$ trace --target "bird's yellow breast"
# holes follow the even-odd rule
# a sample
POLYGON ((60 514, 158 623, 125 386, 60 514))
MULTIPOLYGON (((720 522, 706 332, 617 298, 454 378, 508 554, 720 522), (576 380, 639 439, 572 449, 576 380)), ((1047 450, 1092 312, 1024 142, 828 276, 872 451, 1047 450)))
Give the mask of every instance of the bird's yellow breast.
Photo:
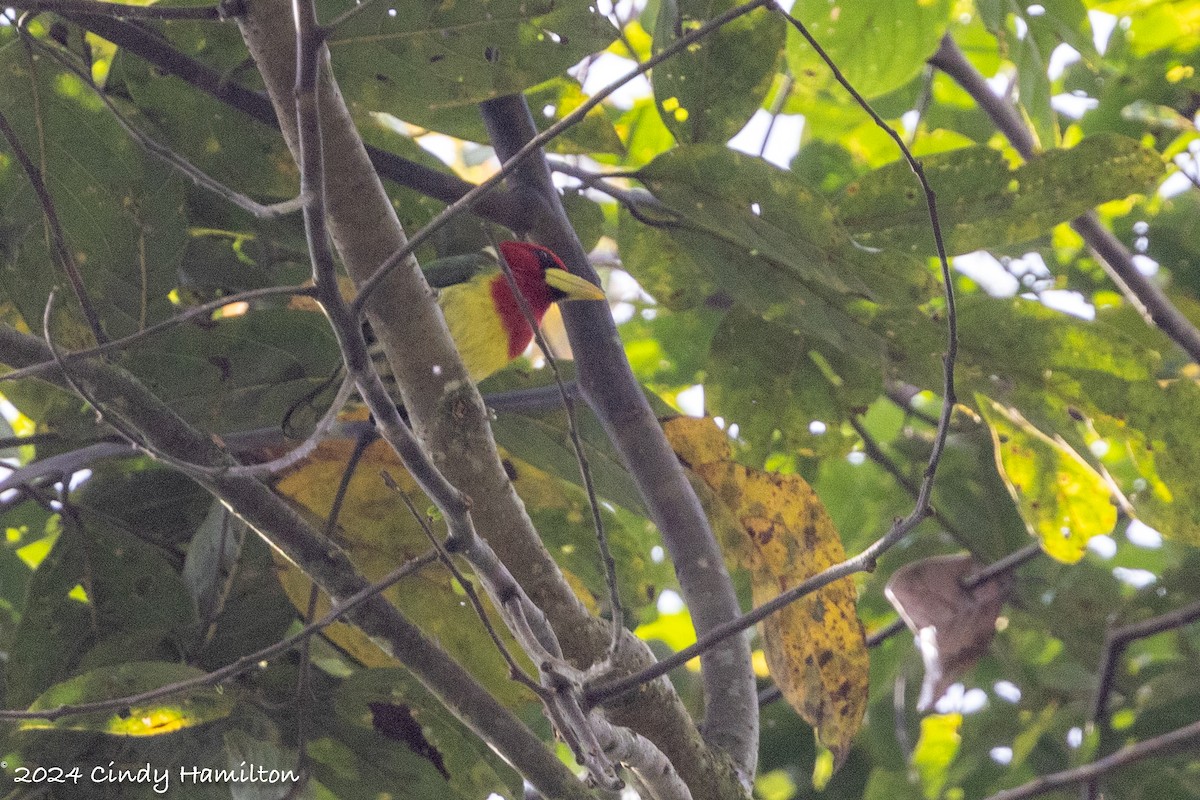
POLYGON ((465 283, 453 285, 440 290, 438 298, 450 331, 472 379, 477 382, 502 369, 509 361, 509 339, 495 308, 490 289, 491 275, 477 277, 465 283))

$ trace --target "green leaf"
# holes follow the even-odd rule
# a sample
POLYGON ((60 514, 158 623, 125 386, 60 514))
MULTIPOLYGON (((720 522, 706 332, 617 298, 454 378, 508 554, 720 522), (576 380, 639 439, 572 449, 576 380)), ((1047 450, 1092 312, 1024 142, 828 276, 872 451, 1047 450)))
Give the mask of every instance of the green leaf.
MULTIPOLYGON (((487 395, 498 399, 511 393, 539 392, 551 398, 551 408, 535 407, 525 411, 518 407, 501 410, 491 422, 498 443, 511 454, 563 480, 579 485, 581 480, 577 458, 569 437, 566 414, 557 396, 557 388, 547 370, 524 374, 511 369, 488 380, 485 387, 487 395)), ((598 421, 585 404, 577 400, 575 406, 579 431, 597 492, 604 498, 636 513, 643 512, 642 499, 631 477, 598 421)), ((570 381, 574 374, 568 370, 563 377, 570 381)))
POLYGON ((27 704, 62 676, 92 641, 91 619, 86 605, 70 595, 79 580, 81 565, 77 538, 67 534, 58 536, 48 555, 43 559, 30 579, 24 612, 8 645, 9 662, 4 671, 5 688, 4 694, 8 703, 19 707, 27 704))
MULTIPOLYGON (((162 735, 227 717, 234 707, 233 694, 214 687, 201 687, 155 700, 130 705, 117 711, 103 711, 69 715, 56 720, 27 720, 21 723, 21 730, 63 730, 90 731, 130 737, 162 735)), ((57 684, 46 691, 29 707, 31 711, 53 710, 62 706, 111 700, 142 693, 178 682, 203 676, 205 671, 183 664, 156 662, 132 662, 95 670, 57 684)))
MULTIPOLYGON (((680 144, 707 143, 724 143, 739 131, 761 105, 771 85, 784 41, 784 20, 766 8, 737 18, 657 67, 652 71, 652 83, 659 113, 680 144)), ((654 30, 654 52, 659 52, 706 21, 736 5, 733 0, 662 0, 654 30)))
MULTIPOLYGON (((250 534, 245 541, 232 579, 219 612, 211 621, 211 626, 203 631, 202 646, 199 657, 205 667, 214 668, 226 665, 238 658, 260 650, 280 640, 296 618, 296 612, 281 587, 277 570, 267 543, 255 534, 250 534)), ((202 623, 211 619, 203 616, 202 623)))
MULTIPOLYGON (((925 0, 915 3, 910 0, 878 0, 832 4, 824 0, 797 0, 791 11, 806 27, 858 92, 868 98, 876 97, 904 85, 924 69, 926 59, 936 50, 949 21, 953 3, 949 0, 925 0)), ((803 82, 833 83, 827 66, 795 30, 789 28, 786 53, 791 72, 803 82)), ((842 93, 840 87, 830 91, 842 93)))
POLYGON ((1051 104, 1052 89, 1047 71, 1050 53, 1056 42, 1047 49, 1034 35, 1025 35, 1015 43, 1016 52, 1014 58, 1017 69, 1017 104, 1028 122, 1037 141, 1038 149, 1050 150, 1059 146, 1060 138, 1057 114, 1051 104))
MULTIPOLYGON (((611 120, 602 106, 597 106, 587 113, 584 118, 549 143, 547 147, 552 152, 567 154, 609 154, 620 155, 624 153, 624 146, 611 120)), ((572 78, 557 77, 526 91, 526 100, 530 107, 536 124, 543 130, 568 115, 590 98, 583 93, 580 83, 572 78)))
POLYGON ((829 347, 822 349, 823 342, 795 333, 786 327, 768 322, 736 306, 725 318, 714 337, 706 367, 706 401, 710 412, 740 426, 738 436, 752 447, 751 461, 761 462, 771 449, 786 453, 819 454, 840 454, 849 450, 850 442, 839 434, 840 423, 847 418, 851 407, 868 404, 881 390, 877 361, 864 362, 848 358, 829 347), (828 432, 814 434, 808 428, 813 420, 825 423, 828 432), (782 435, 778 442, 771 435, 777 430, 782 435))
MULTIPOLYGON (((1000 152, 983 146, 932 155, 922 160, 924 171, 937 196, 938 214, 949 255, 989 248, 1002 248, 1026 242, 1104 202, 1150 190, 1164 171, 1161 157, 1132 140, 1115 134, 1090 136, 1071 149, 1044 153, 1012 171, 1000 152)), ((906 163, 894 162, 851 183, 842 192, 836 204, 836 216, 861 245, 892 249, 928 256, 936 255, 923 192, 906 163)))
MULTIPOLYGON (((139 148, 88 86, 72 73, 57 70, 49 59, 41 59, 36 70, 30 69, 25 50, 20 44, 0 49, 0 111, 8 117, 25 152, 36 166, 44 166, 44 179, 64 235, 89 296, 109 336, 127 335, 171 313, 167 295, 175 284, 175 271, 186 241, 185 229, 179 222, 184 183, 168 167, 139 148)), ((43 213, 23 170, 13 159, 0 174, 0 197, 4 197, 6 245, 0 250, 0 295, 13 302, 30 328, 40 331, 49 293, 54 286, 66 288, 69 280, 51 258, 43 213)), ((59 295, 53 333, 64 346, 72 348, 94 344, 68 291, 59 295)))
POLYGON ((618 118, 615 127, 622 138, 625 148, 625 157, 619 160, 600 154, 597 160, 603 163, 614 162, 625 166, 637 168, 651 161, 662 152, 670 148, 674 143, 673 136, 660 117, 655 102, 649 98, 643 98, 634 102, 633 106, 618 118))
MULTIPOLYGON (((990 432, 981 425, 977 430, 956 431, 948 440, 943 454, 933 492, 933 505, 955 525, 957 530, 969 537, 968 545, 973 553, 985 561, 995 561, 1027 544, 1027 532, 1021 515, 996 468, 996 460, 990 432)), ((920 452, 921 460, 928 460, 928 450, 920 452)))
POLYGON ((661 307, 643 310, 641 314, 636 314, 619 328, 626 355, 637 379, 648 389, 668 398, 683 389, 699 382, 705 362, 707 347, 722 320, 722 312, 701 306, 690 313, 676 313, 661 307))
POLYGON ((281 425, 286 413, 315 390, 326 385, 339 362, 336 342, 322 315, 300 310, 262 309, 235 318, 223 319, 204 329, 177 327, 144 341, 126 355, 126 366, 186 419, 207 429, 223 432, 281 425))
MULTIPOLYGON (((180 92, 177 82, 164 79, 162 73, 148 62, 121 49, 116 54, 109 78, 110 88, 118 82, 124 88, 137 112, 132 121, 161 143, 168 146, 214 179, 264 204, 292 198, 299 193, 299 172, 278 130, 226 105, 203 91, 180 92)), ((212 57, 210 42, 192 40, 181 43, 194 58, 199 48, 212 57)), ((173 32, 181 26, 170 26, 173 32)))
POLYGON ((361 111, 385 111, 414 124, 481 140, 476 103, 524 90, 553 78, 589 54, 602 50, 615 38, 617 32, 605 17, 594 11, 589 0, 493 0, 484 11, 479 4, 463 2, 431 3, 420 0, 402 0, 386 4, 368 5, 330 34, 329 43, 334 70, 347 99, 361 111))
POLYGON ((1200 462, 1200 448, 1191 432, 1195 420, 1200 417, 1200 387, 1190 380, 1177 380, 1161 384, 1149 381, 1122 387, 1126 390, 1104 405, 1107 412, 1095 419, 1096 430, 1127 453, 1141 479, 1129 487, 1131 501, 1139 518, 1168 538, 1194 545, 1200 545, 1200 507, 1192 501, 1200 490, 1200 477, 1195 466, 1200 462))
POLYGON ((864 794, 862 796, 863 800, 922 800, 923 796, 918 787, 913 784, 904 772, 877 769, 872 771, 864 794))
MULTIPOLYGON (((877 357, 882 343, 859 322, 849 308, 857 298, 903 304, 924 299, 929 276, 923 266, 905 258, 880 258, 853 245, 820 196, 789 173, 762 160, 716 146, 696 145, 671 149, 639 172, 639 178, 677 218, 666 229, 639 232, 643 239, 660 242, 662 248, 646 247, 643 252, 654 260, 670 253, 689 263, 669 276, 668 295, 696 296, 695 283, 714 285, 768 320, 799 328, 844 350, 877 357)), ((639 278, 641 264, 626 261, 627 268, 639 278)), ((652 294, 661 281, 649 281, 652 294)))
POLYGON ((1030 534, 1040 539, 1043 549, 1051 556, 1066 563, 1075 563, 1083 556, 1088 540, 1095 535, 1110 533, 1116 523, 1117 512, 1108 483, 1070 447, 1060 439, 1051 438, 1034 427, 1015 410, 978 395, 975 401, 992 430, 1000 468, 1008 488, 1023 514, 1030 534))
POLYGON ((404 786, 403 797, 480 798, 495 792, 507 797, 520 793, 520 777, 436 700, 406 670, 381 668, 361 671, 345 681, 338 690, 333 704, 339 719, 339 738, 354 747, 354 753, 338 752, 326 741, 313 754, 321 780, 341 797, 361 797, 353 785, 355 772, 373 776, 379 770, 390 777, 391 786, 404 786))

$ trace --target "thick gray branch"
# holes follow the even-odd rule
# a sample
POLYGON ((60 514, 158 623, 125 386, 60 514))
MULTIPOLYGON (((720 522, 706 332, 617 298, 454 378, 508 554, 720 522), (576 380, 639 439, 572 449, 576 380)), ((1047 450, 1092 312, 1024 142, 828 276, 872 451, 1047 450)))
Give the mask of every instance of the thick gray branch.
MULTIPOLYGON (((543 610, 557 634, 565 656, 585 667, 604 655, 610 639, 606 623, 590 615, 572 591, 538 537, 499 459, 481 399, 462 365, 431 292, 414 260, 410 258, 378 280, 364 308, 390 363, 413 428, 441 474, 454 486, 470 493, 470 513, 477 528, 537 606, 543 610)), ((406 239, 327 65, 316 75, 324 158, 326 223, 345 269, 361 285, 391 256, 405 247, 406 239)), ((295 44, 286 0, 259 0, 238 23, 261 72, 290 149, 300 154, 292 96, 295 79, 295 44)), ((668 684, 660 681, 646 687, 638 701, 639 731, 654 741, 675 743, 671 756, 697 797, 716 797, 736 784, 720 779, 719 768, 712 765, 688 715, 668 684)), ((635 670, 653 660, 644 644, 626 633, 615 661, 625 670, 635 670)))
MULTIPOLYGON (((578 367, 580 388, 624 459, 670 552, 695 628, 700 635, 739 616, 740 610, 722 554, 698 500, 628 364, 616 327, 606 305, 575 303, 562 309, 578 367)), ((749 647, 745 637, 731 637, 702 655, 705 700, 704 740, 730 756, 745 779, 752 778, 756 769, 758 740, 758 709, 749 647)), ((568 220, 544 159, 540 154, 525 159, 510 177, 516 194, 525 196, 534 215, 532 229, 537 240, 553 249, 574 273, 595 281, 596 276, 568 220)), ((524 97, 515 95, 489 101, 481 106, 493 145, 502 161, 514 156, 537 132, 524 97)))

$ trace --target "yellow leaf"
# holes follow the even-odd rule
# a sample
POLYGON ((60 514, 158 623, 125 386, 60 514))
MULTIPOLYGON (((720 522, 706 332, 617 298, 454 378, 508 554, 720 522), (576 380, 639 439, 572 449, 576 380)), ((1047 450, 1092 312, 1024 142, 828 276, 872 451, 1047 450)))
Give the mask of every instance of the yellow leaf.
MULTIPOLYGON (((749 468, 733 461, 727 437, 710 419, 675 418, 663 424, 665 432, 680 458, 710 491, 700 493, 729 558, 751 573, 754 604, 760 605, 846 557, 834 524, 814 491, 800 476, 775 474, 749 468)), ((852 579, 844 578, 792 604, 763 622, 762 631, 768 667, 785 698, 816 730, 820 742, 833 752, 835 765, 841 765, 862 722, 867 700, 869 662, 862 625, 856 614, 856 592, 852 579)))
MULTIPOLYGON (((98 732, 115 736, 145 737, 165 734, 226 718, 234 706, 233 692, 213 687, 196 687, 150 703, 126 707, 117 712, 101 711, 68 715, 58 719, 27 719, 20 724, 21 730, 70 730, 98 732)), ((66 705, 74 705, 125 697, 201 676, 203 672, 197 668, 177 663, 144 661, 102 667, 55 684, 30 705, 30 711, 46 711, 66 705)))
MULTIPOLYGON (((403 563, 430 550, 430 542, 398 496, 383 484, 380 474, 385 468, 420 510, 430 506, 385 441, 376 441, 364 451, 345 494, 333 537, 367 579, 376 582, 403 563)), ((518 705, 530 699, 526 691, 509 679, 507 666, 487 638, 480 620, 444 566, 433 563, 385 591, 384 596, 458 660, 506 704, 518 705)), ((350 440, 324 440, 313 454, 277 483, 277 490, 324 521, 329 512, 354 445, 350 440)), ((394 667, 398 664, 355 626, 337 622, 326 630, 327 636, 363 665, 371 667, 394 667)), ((307 611, 311 580, 294 565, 277 557, 283 567, 279 578, 295 607, 307 611)), ((317 617, 329 610, 328 598, 322 594, 318 602, 317 617)), ((436 536, 446 536, 441 521, 432 523, 436 536)), ((492 616, 501 635, 507 632, 492 616)), ((519 650, 509 642, 511 650, 519 655, 519 650)))
POLYGON ((960 750, 962 715, 957 713, 942 715, 930 715, 922 718, 920 735, 912 757, 913 764, 921 778, 925 797, 934 800, 942 796, 942 791, 947 781, 947 774, 950 766, 960 750))
POLYGON ((1117 513, 1111 485, 1062 439, 1050 437, 1035 427, 1016 410, 977 394, 977 405, 992 431, 999 471, 1016 503, 1031 535, 1039 538, 1045 553, 1064 563, 1077 563, 1084 554, 1089 539, 1096 535, 1110 533, 1116 523, 1117 513))

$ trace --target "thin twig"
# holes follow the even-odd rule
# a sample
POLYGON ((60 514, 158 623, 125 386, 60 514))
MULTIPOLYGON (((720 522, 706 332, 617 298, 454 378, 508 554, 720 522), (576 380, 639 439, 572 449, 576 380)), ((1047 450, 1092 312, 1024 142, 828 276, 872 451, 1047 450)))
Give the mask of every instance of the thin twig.
POLYGON ((1023 800, 1053 791, 1062 787, 1096 779, 1108 773, 1187 744, 1200 736, 1200 720, 1165 734, 1123 748, 1101 759, 1082 766, 1042 776, 1019 787, 1002 791, 988 797, 983 800, 1023 800))
POLYGON ((274 204, 262 204, 213 178, 169 147, 155 140, 131 122, 116 105, 104 90, 95 84, 90 73, 71 61, 66 54, 29 34, 26 28, 33 18, 33 13, 22 16, 18 29, 29 44, 51 57, 90 88, 112 114, 124 131, 149 153, 181 173, 195 184, 260 219, 271 219, 296 212, 302 207, 305 197, 301 196, 274 204))
POLYGON ((489 229, 487 233, 496 252, 499 264, 511 291, 552 373, 567 419, 568 431, 588 501, 606 583, 611 611, 611 635, 608 657, 613 657, 617 651, 624 626, 624 613, 618 590, 615 561, 612 554, 589 464, 579 430, 574 400, 566 387, 553 352, 542 333, 528 300, 523 294, 501 249, 489 229))
POLYGON ((343 471, 333 498, 323 529, 323 534, 328 538, 333 538, 337 529, 339 519, 349 488, 350 483, 367 448, 374 440, 368 436, 360 435, 355 438, 355 443, 350 456, 343 471))
POLYGON ((508 666, 512 679, 527 687, 536 695, 545 700, 545 690, 535 681, 529 677, 516 661, 488 616, 482 602, 474 588, 474 584, 462 574, 430 526, 427 517, 420 513, 412 501, 387 470, 381 470, 381 476, 386 486, 399 496, 412 517, 418 524, 426 536, 440 561, 463 590, 490 638, 508 666))
POLYGON ((644 189, 629 189, 617 186, 607 179, 627 176, 620 172, 598 174, 559 160, 546 161, 552 171, 572 177, 579 181, 584 187, 596 190, 612 198, 622 205, 636 220, 648 226, 658 228, 671 228, 680 226, 677 214, 644 189))
POLYGON ((93 394, 75 379, 53 342, 51 332, 51 316, 57 290, 50 291, 43 317, 43 330, 44 340, 64 380, 73 391, 90 405, 100 421, 109 425, 134 448, 154 459, 162 462, 193 478, 205 477, 210 478, 237 467, 211 467, 183 461, 155 446, 132 425, 119 416, 107 413, 103 406, 93 394))
POLYGON ((1200 619, 1200 600, 1172 611, 1146 620, 1110 630, 1106 637, 1101 658, 1099 675, 1091 713, 1091 720, 1097 723, 1101 721, 1105 713, 1115 671, 1115 662, 1130 643, 1139 639, 1187 626, 1200 619))
MULTIPOLYGON (((849 422, 862 441, 864 454, 882 468, 914 499, 918 496, 920 487, 906 475, 889 455, 883 451, 878 442, 870 434, 857 416, 851 415, 849 422)), ((931 505, 931 515, 954 539, 965 547, 968 540, 961 533, 954 524, 935 507, 931 505)))
POLYGON ((963 589, 968 591, 975 588, 997 576, 1016 569, 1044 552, 1039 542, 1034 542, 1010 554, 963 578, 960 583, 963 589))
MULTIPOLYGON (((1071 221, 1071 226, 1084 240, 1096 256, 1097 260, 1130 303, 1148 323, 1160 329, 1187 353, 1192 360, 1200 363, 1200 332, 1176 307, 1158 285, 1138 270, 1129 252, 1113 234, 1100 223, 1094 212, 1089 212, 1071 221)), ((1036 154, 1036 142, 1027 125, 1012 105, 992 91, 983 77, 965 57, 948 33, 929 63, 946 73, 967 92, 1007 138, 1021 156, 1028 160, 1036 154)))
POLYGON ((386 259, 369 279, 360 284, 353 306, 355 313, 361 312, 371 293, 390 272, 402 263, 414 250, 457 215, 471 208, 487 193, 497 186, 528 157, 539 150, 542 146, 582 120, 587 114, 625 84, 695 43, 726 24, 759 8, 773 4, 774 0, 752 0, 746 4, 739 5, 708 21, 675 41, 669 46, 599 91, 570 113, 531 139, 492 176, 449 205, 408 240, 405 245, 386 259))
MULTIPOLYGON (((210 318, 214 312, 230 304, 284 296, 312 297, 316 294, 313 286, 283 286, 279 287, 265 287, 243 291, 187 309, 175 316, 145 328, 133 334, 88 349, 61 354, 61 360, 67 364, 126 348, 135 343, 199 317, 210 318)), ((58 368, 57 362, 52 360, 11 371, 0 376, 0 382, 39 376, 58 368)))
POLYGON ((336 422, 339 415, 353 394, 355 386, 354 381, 346 377, 329 407, 311 433, 298 445, 280 457, 264 463, 232 467, 227 470, 228 474, 238 476, 251 476, 264 477, 277 474, 289 469, 313 453, 321 442, 326 439, 329 432, 336 422))
MULTIPOLYGON (((124 21, 103 15, 70 12, 65 18, 116 44, 125 52, 142 58, 164 74, 178 77, 211 97, 268 126, 278 129, 279 124, 269 97, 227 79, 224 75, 179 51, 164 37, 140 23, 124 21)), ((365 144, 371 163, 382 177, 444 203, 454 202, 472 188, 472 184, 452 174, 428 167, 369 144, 365 144)), ((507 192, 495 191, 473 208, 474 213, 512 229, 518 229, 525 217, 525 209, 507 192)))
MULTIPOLYGON (((1130 642, 1189 625, 1200 618, 1200 600, 1170 612, 1136 623, 1110 630, 1107 634, 1101 653, 1097 683, 1089 722, 1092 726, 1103 725, 1102 732, 1107 730, 1104 719, 1109 698, 1115 682, 1116 663, 1130 642)), ((1095 800, 1098 794, 1098 783, 1093 777, 1084 781, 1081 791, 1081 800, 1095 800)))
POLYGON ((873 571, 879 556, 901 540, 931 513, 930 499, 935 475, 946 441, 955 402, 954 369, 958 346, 957 331, 957 315, 951 275, 937 212, 936 196, 921 167, 898 134, 888 126, 853 87, 800 21, 780 10, 789 23, 803 36, 832 71, 834 77, 897 145, 922 186, 941 267, 948 332, 947 351, 943 359, 943 403, 931 452, 913 510, 905 517, 896 521, 888 532, 860 553, 815 575, 737 619, 718 625, 700 637, 695 644, 645 669, 626 677, 590 687, 585 694, 588 703, 595 704, 619 696, 642 684, 655 679, 706 651, 715 644, 748 628, 775 612, 839 579, 861 571, 873 571))
POLYGON ((53 342, 52 331, 52 313, 58 289, 52 289, 49 294, 43 315, 43 338, 64 380, 72 390, 92 407, 100 421, 107 423, 132 446, 152 456, 150 448, 143 443, 140 436, 126 428, 123 423, 107 419, 100 404, 87 392, 78 385, 66 365, 53 342))
POLYGON ((794 86, 794 77, 789 73, 784 73, 779 88, 769 111, 770 119, 759 148, 758 155, 760 159, 764 157, 772 134, 779 116, 794 86))

